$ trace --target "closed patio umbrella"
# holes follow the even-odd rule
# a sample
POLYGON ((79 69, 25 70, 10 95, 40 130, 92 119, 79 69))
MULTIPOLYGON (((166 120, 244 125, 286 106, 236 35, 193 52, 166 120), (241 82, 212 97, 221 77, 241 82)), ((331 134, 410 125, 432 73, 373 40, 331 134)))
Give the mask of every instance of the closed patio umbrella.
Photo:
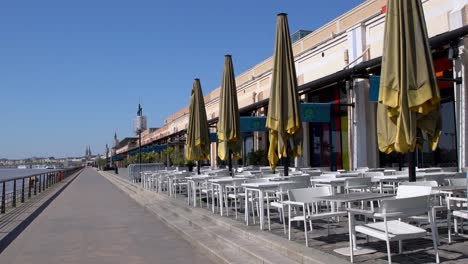
MULTIPOLYGON (((297 81, 289 30, 287 18, 286 14, 282 13, 278 15, 275 43, 274 60, 272 78, 266 126, 269 130, 269 135, 270 143, 268 153, 268 157, 271 169, 275 170, 279 158, 285 157, 289 157, 289 155, 298 156, 302 155, 302 123, 300 114, 299 99, 297 88, 297 81), (290 141, 292 141, 292 154, 290 151, 290 141)), ((285 175, 288 175, 288 162, 287 160, 284 169, 285 175)))
POLYGON ((186 147, 186 159, 190 161, 197 161, 197 171, 200 175, 200 161, 209 159, 210 149, 210 143, 209 130, 204 100, 201 87, 200 80, 195 78, 193 85, 190 102, 189 111, 189 120, 187 132, 186 147))
POLYGON ((217 126, 218 148, 218 155, 221 160, 225 160, 228 159, 229 167, 229 171, 232 172, 232 158, 237 159, 241 158, 241 146, 240 121, 235 78, 231 55, 226 55, 224 65, 221 88, 219 106, 219 120, 217 126))
POLYGON ((432 149, 435 150, 441 133, 440 96, 434 71, 431 52, 428 42, 428 38, 421 0, 388 0, 384 36, 384 42, 378 110, 378 118, 377 127, 379 150, 386 153, 396 152, 405 153, 409 152, 410 181, 415 181, 414 151, 416 146, 422 145, 417 136, 418 128, 428 135, 428 142, 432 149))

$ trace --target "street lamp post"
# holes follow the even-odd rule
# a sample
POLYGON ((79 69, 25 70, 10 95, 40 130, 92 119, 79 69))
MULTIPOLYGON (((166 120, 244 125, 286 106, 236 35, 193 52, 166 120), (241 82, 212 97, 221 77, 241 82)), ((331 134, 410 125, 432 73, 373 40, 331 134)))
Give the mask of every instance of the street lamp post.
POLYGON ((141 132, 146 129, 146 116, 143 116, 142 113, 142 108, 140 103, 138 106, 137 116, 134 122, 134 131, 138 134, 139 142, 139 165, 139 171, 141 175, 141 165, 142 161, 141 148, 141 132))

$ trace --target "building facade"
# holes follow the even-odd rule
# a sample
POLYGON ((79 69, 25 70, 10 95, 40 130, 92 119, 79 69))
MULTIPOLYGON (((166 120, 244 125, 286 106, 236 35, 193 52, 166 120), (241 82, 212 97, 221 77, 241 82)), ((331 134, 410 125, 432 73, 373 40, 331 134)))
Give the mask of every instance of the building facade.
MULTIPOLYGON (((386 0, 368 0, 318 29, 304 36, 293 44, 297 77, 302 101, 316 103, 332 103, 329 122, 318 123, 304 123, 304 141, 303 157, 295 159, 295 165, 303 167, 321 167, 332 170, 341 169, 353 169, 357 167, 384 167, 395 166, 403 158, 396 155, 385 155, 378 152, 376 130, 376 102, 372 100, 371 95, 373 89, 372 80, 380 74, 380 59, 382 54, 386 4, 386 0)), ((442 107, 443 129, 438 150, 431 152, 426 145, 417 155, 419 166, 445 166, 463 168, 468 166, 467 99, 468 101, 466 74, 468 40, 465 36, 468 23, 468 0, 424 0, 423 4, 427 27, 433 53, 434 64, 442 97, 442 107)), ((270 87, 273 61, 271 56, 236 77, 238 99, 241 116, 266 116, 270 87)), ((187 106, 167 118, 161 128, 141 134, 143 145, 162 145, 184 143, 189 111, 187 106)), ((255 132, 244 135, 244 155, 252 151, 266 148, 268 137, 266 132, 255 132)), ((205 96, 206 112, 210 123, 215 124, 218 116, 220 87, 205 96)), ((125 145, 116 151, 118 155, 128 155, 133 146, 125 145)), ((216 143, 212 143, 211 165, 216 166, 216 143)))

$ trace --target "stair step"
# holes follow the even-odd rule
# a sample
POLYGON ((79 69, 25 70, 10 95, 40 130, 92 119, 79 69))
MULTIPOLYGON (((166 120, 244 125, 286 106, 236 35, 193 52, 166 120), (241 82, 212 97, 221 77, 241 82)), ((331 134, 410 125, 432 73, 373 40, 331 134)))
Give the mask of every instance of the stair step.
POLYGON ((248 227, 238 221, 217 215, 203 208, 194 208, 187 206, 186 200, 177 200, 162 194, 147 190, 111 175, 109 180, 116 182, 118 186, 139 203, 154 213, 160 219, 177 232, 218 262, 227 263, 323 263, 348 263, 347 261, 312 248, 307 248, 301 244, 292 243, 286 239, 270 233, 259 230, 257 225, 248 227))

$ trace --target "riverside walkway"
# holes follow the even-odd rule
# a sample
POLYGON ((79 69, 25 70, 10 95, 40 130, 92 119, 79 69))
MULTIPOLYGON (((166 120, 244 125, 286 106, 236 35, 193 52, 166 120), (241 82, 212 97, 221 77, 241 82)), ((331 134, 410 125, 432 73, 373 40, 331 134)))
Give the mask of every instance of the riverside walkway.
POLYGON ((87 168, 8 246, 0 255, 0 263, 18 264, 27 263, 61 264, 68 263, 130 263, 134 264, 145 263, 212 263, 208 258, 142 207, 91 168, 87 168))

